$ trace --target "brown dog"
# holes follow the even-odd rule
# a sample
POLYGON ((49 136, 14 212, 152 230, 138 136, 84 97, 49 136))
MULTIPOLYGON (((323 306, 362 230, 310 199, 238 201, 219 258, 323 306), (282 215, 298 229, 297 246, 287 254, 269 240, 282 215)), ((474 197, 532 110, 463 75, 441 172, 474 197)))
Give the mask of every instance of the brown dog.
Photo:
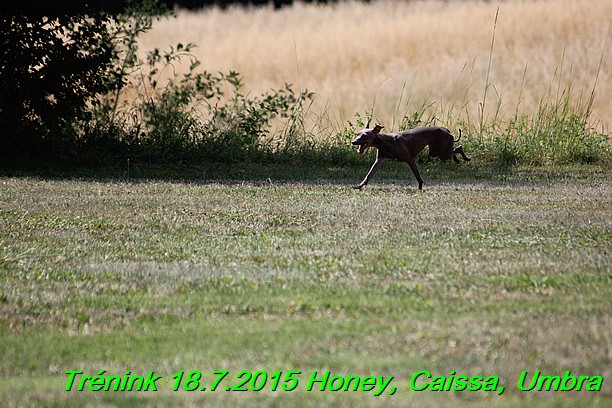
POLYGON ((447 160, 451 158, 458 163, 457 153, 461 155, 466 162, 472 160, 465 155, 462 145, 454 149, 454 143, 459 141, 461 134, 456 141, 448 129, 441 127, 422 127, 400 132, 387 134, 379 132, 385 127, 377 125, 372 129, 366 128, 359 132, 351 143, 358 146, 358 154, 363 154, 367 148, 374 147, 378 149, 376 159, 370 170, 362 182, 353 187, 359 189, 366 185, 385 159, 390 159, 408 163, 419 184, 419 190, 422 190, 423 181, 416 166, 415 158, 425 147, 429 145, 429 156, 438 157, 443 160, 447 160))

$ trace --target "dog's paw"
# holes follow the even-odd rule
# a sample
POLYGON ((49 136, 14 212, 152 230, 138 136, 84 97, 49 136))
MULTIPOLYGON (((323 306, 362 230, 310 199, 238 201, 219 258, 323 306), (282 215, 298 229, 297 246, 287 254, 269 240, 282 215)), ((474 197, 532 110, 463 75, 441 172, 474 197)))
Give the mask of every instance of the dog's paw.
POLYGON ((354 186, 351 188, 361 190, 364 185, 360 184, 354 186))

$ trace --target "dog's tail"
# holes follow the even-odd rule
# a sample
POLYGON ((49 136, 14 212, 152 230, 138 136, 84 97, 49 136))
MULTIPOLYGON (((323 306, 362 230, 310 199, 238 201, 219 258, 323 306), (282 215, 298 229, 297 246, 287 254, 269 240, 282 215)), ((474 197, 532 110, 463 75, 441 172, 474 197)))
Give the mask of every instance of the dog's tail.
POLYGON ((460 128, 459 131, 459 136, 455 141, 455 138, 453 143, 455 143, 459 142, 460 138, 461 140, 462 132, 460 128))

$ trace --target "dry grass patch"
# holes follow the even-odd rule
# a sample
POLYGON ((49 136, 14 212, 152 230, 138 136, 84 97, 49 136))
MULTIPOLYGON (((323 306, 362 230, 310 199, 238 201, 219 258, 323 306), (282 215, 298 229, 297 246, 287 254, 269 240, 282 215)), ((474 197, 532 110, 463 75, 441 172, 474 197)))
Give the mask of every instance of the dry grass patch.
MULTIPOLYGON (((354 113, 369 109, 376 98, 375 117, 390 128, 397 127, 403 115, 433 103, 437 120, 444 122, 457 117, 473 122, 478 116, 486 81, 494 19, 499 6, 499 15, 490 74, 486 118, 510 119, 516 114, 533 114, 544 97, 572 88, 572 100, 586 103, 593 88, 609 30, 612 6, 609 2, 584 0, 538 1, 511 0, 498 2, 464 1, 429 1, 404 2, 378 1, 367 4, 349 1, 330 6, 299 4, 277 11, 267 8, 250 9, 232 8, 226 11, 212 9, 190 13, 179 11, 178 18, 161 21, 143 39, 143 48, 162 47, 175 42, 194 42, 200 46, 195 52, 210 72, 236 70, 245 76, 247 89, 257 93, 289 83, 313 90, 320 96, 314 109, 335 130, 341 130, 354 113)), ((608 129, 612 106, 606 96, 611 93, 612 52, 605 53, 598 79, 592 119, 594 125, 608 129)))

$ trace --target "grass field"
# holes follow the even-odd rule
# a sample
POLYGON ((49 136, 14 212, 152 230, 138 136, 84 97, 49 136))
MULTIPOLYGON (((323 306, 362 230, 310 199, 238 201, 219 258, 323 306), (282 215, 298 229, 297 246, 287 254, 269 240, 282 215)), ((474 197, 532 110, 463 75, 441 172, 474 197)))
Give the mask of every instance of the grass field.
POLYGON ((101 177, 0 177, 0 399, 5 407, 122 406, 318 406, 603 407, 612 404, 612 206, 612 178, 609 166, 495 169, 473 163, 458 167, 429 163, 421 166, 426 191, 419 193, 405 165, 388 164, 363 192, 349 187, 360 179, 367 168, 327 168, 262 165, 211 166, 193 169, 181 179, 167 173, 162 181, 145 168, 133 168, 130 181, 118 171, 101 177), (152 370, 161 377, 157 392, 65 391, 69 370, 81 370, 93 376, 106 369, 106 375, 145 374, 152 370), (497 376, 506 389, 502 395, 482 391, 418 392, 410 390, 410 376, 423 369, 439 375, 497 376), (342 375, 394 377, 395 395, 356 391, 306 391, 312 370, 342 375), (567 369, 576 375, 603 376, 602 391, 518 391, 517 382, 522 370, 562 376, 567 369), (301 371, 296 391, 272 391, 269 384, 262 391, 225 392, 242 370, 274 372, 301 371), (172 392, 175 372, 202 371, 202 384, 211 385, 214 370, 230 371, 219 392, 172 392))
POLYGON ((290 156, 262 154, 255 163, 229 160, 198 164, 173 158, 147 165, 147 160, 117 160, 107 167, 18 169, 0 165, 0 407, 197 407, 201 406, 280 407, 607 407, 612 405, 612 177, 609 130, 612 58, 609 50, 611 1, 469 1, 343 2, 327 7, 300 4, 274 12, 271 8, 178 12, 178 18, 160 21, 141 43, 141 50, 194 41, 206 71, 235 70, 245 76, 245 94, 257 95, 286 82, 317 92, 317 99, 298 120, 317 129, 311 135, 332 141, 304 139, 306 148, 290 156), (363 192, 351 189, 367 172, 373 152, 348 161, 347 121, 369 112, 389 130, 396 130, 404 115, 421 110, 426 121, 464 130, 466 152, 475 160, 461 165, 419 160, 425 191, 420 193, 406 164, 386 163, 363 192), (424 370, 449 379, 478 376, 500 382, 494 391, 415 391, 413 377, 424 370), (518 388, 523 371, 533 379, 538 369, 544 376, 587 376, 600 390, 523 391, 518 388), (378 397, 373 391, 307 390, 313 372, 320 378, 328 370, 331 375, 390 382, 378 397), (113 377, 150 376, 160 376, 156 391, 96 391, 113 377), (225 391, 239 386, 243 369, 253 374, 244 391, 225 391), (83 371, 72 390, 66 391, 70 371, 83 371), (500 9, 492 48, 495 16, 500 9))
POLYGON ((612 2, 606 1, 574 0, 430 1, 374 1, 368 4, 346 1, 330 6, 300 4, 277 11, 270 8, 249 9, 233 8, 227 10, 211 9, 198 12, 178 12, 176 17, 160 21, 141 39, 142 50, 158 47, 164 49, 177 42, 198 44, 193 54, 202 61, 202 67, 210 72, 235 70, 245 77, 245 91, 258 94, 287 83, 316 92, 318 97, 311 109, 313 131, 323 139, 343 129, 355 113, 373 109, 374 117, 389 129, 397 130, 403 116, 424 108, 433 121, 450 127, 460 120, 464 129, 479 127, 482 119, 487 122, 507 121, 522 115, 534 115, 543 102, 556 102, 565 94, 583 111, 595 89, 589 123, 604 133, 610 130, 612 112, 610 103, 612 63, 610 20, 612 2))

